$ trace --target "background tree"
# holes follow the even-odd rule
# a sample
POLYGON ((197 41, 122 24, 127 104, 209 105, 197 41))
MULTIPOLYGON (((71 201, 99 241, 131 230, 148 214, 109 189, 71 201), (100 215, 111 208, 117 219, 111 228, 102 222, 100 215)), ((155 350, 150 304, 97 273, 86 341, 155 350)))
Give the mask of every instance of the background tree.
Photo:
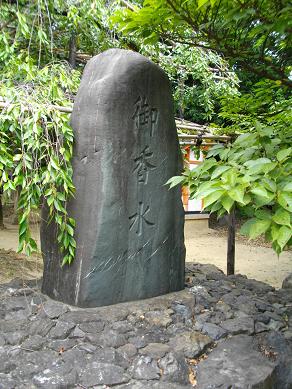
POLYGON ((108 9, 102 1, 57 1, 45 0, 31 1, 19 0, 18 2, 10 1, 2 1, 0 5, 0 105, 3 109, 0 113, 0 184, 5 196, 10 196, 12 192, 19 192, 18 208, 19 212, 19 251, 24 250, 28 255, 37 249, 36 242, 31 237, 29 225, 29 215, 33 209, 38 209, 44 201, 49 208, 51 217, 59 226, 58 240, 64 253, 63 263, 71 263, 75 253, 74 220, 68 217, 66 209, 67 200, 74 194, 71 162, 73 139, 73 133, 69 124, 68 107, 72 106, 72 102, 80 81, 80 74, 84 63, 91 55, 117 44, 114 36, 107 27, 106 18, 108 9), (53 109, 57 105, 59 109, 53 109))
POLYGON ((274 249, 278 254, 291 242, 292 231, 291 226, 292 198, 290 177, 292 172, 291 87, 291 7, 288 1, 255 0, 251 1, 207 0, 145 0, 143 4, 139 3, 118 10, 112 20, 124 34, 135 35, 155 45, 161 40, 167 40, 221 55, 236 73, 241 81, 238 94, 222 96, 220 112, 216 121, 219 131, 240 135, 235 142, 228 147, 216 146, 209 152, 203 164, 195 171, 186 171, 182 177, 175 177, 170 182, 172 186, 181 183, 189 185, 192 197, 203 198, 205 209, 220 216, 226 213, 233 214, 235 209, 243 209, 250 218, 241 230, 252 239, 264 232, 267 239, 271 241, 274 249))

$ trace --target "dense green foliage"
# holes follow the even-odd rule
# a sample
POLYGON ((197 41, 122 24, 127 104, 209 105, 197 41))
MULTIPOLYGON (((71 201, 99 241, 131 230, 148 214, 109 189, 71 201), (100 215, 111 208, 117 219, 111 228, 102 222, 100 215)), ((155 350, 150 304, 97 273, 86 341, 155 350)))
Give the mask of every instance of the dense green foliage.
POLYGON ((170 46, 161 42, 152 48, 148 45, 141 45, 141 52, 145 55, 149 57, 163 68, 170 78, 173 88, 176 116, 199 123, 204 123, 212 121, 217 122, 217 118, 221 102, 222 96, 227 96, 232 99, 237 93, 237 87, 238 79, 234 72, 230 70, 228 63, 219 55, 210 51, 207 52, 199 48, 193 47, 186 47, 179 43, 174 43, 170 46))
MULTIPOLYGON (((181 176, 173 178, 170 182, 172 186, 181 183, 189 185, 192 197, 204 198, 204 209, 221 216, 235 208, 244 210, 249 219, 241 228, 241 232, 251 238, 255 238, 264 233, 267 239, 272 242, 274 250, 279 254, 287 245, 292 244, 291 232, 292 212, 292 185, 291 181, 292 161, 292 149, 291 145, 292 129, 283 131, 292 119, 280 112, 276 121, 267 115, 266 121, 260 122, 256 116, 251 115, 234 115, 241 125, 243 123, 251 130, 239 136, 234 143, 226 147, 219 145, 215 146, 208 152, 205 162, 193 171, 188 170, 181 176)), ((233 112, 229 117, 234 117, 233 112)))
POLYGON ((289 78, 291 53, 291 31, 292 9, 289 0, 149 0, 145 0, 142 6, 125 7, 116 14, 114 21, 119 24, 121 31, 128 34, 138 36, 147 42, 155 43, 161 39, 183 43, 189 46, 199 47, 219 53, 239 72, 244 71, 249 73, 249 79, 253 76, 278 81, 288 86, 292 83, 289 78))
POLYGON ((106 20, 107 8, 99 1, 85 1, 81 2, 41 0, 31 2, 22 0, 16 3, 8 1, 0 3, 0 101, 9 102, 9 106, 0 112, 0 184, 6 196, 10 196, 13 191, 18 192, 19 236, 19 251, 23 250, 28 254, 37 250, 36 242, 31 237, 29 225, 29 215, 33 209, 39 209, 44 202, 49 208, 51 218, 59 225, 58 239, 61 249, 64 253, 63 263, 70 263, 74 257, 75 250, 74 229, 75 221, 67 216, 66 203, 74 191, 71 162, 73 139, 73 133, 69 123, 69 114, 55 109, 51 105, 72 107, 72 101, 79 85, 81 72, 72 68, 80 67, 88 56, 116 44, 107 27, 106 20))
POLYGON ((210 150, 203 164, 193 171, 186 171, 183 176, 171 179, 169 183, 173 186, 179 183, 189 185, 192 197, 204 199, 204 208, 220 216, 237 208, 243 208, 249 219, 241 231, 252 239, 263 233, 272 242, 274 250, 279 253, 288 245, 292 243, 292 229, 291 225, 292 205, 291 178, 292 168, 291 83, 291 6, 288 1, 254 0, 231 1, 227 0, 146 0, 141 4, 137 3, 132 7, 125 7, 116 13, 114 20, 124 34, 134 35, 154 44, 162 40, 183 43, 188 51, 191 46, 222 55, 236 73, 241 81, 238 93, 229 94, 223 93, 217 123, 218 131, 237 135, 236 141, 227 147, 215 146, 210 150))

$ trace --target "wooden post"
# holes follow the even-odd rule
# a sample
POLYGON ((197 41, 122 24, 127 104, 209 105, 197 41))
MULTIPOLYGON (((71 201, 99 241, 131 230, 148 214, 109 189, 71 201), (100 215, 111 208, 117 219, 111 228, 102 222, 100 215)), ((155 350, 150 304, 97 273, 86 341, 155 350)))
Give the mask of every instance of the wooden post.
POLYGON ((69 43, 69 56, 68 61, 72 68, 75 69, 76 67, 76 57, 77 47, 76 36, 75 32, 72 32, 69 43))
POLYGON ((3 209, 2 200, 2 196, 0 192, 0 229, 4 229, 4 222, 3 209))
POLYGON ((227 255, 227 275, 233 275, 235 270, 235 240, 236 224, 235 213, 235 209, 233 208, 228 216, 228 234, 227 255))

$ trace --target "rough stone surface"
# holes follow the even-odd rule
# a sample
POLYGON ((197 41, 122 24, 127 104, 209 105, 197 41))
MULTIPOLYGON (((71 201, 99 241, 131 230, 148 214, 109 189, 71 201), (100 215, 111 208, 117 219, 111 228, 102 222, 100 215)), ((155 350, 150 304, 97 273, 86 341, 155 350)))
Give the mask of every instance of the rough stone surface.
POLYGON ((291 273, 283 280, 282 287, 284 289, 292 289, 292 273, 291 273))
POLYGON ((176 354, 171 352, 164 357, 159 361, 159 366, 162 371, 161 375, 163 381, 176 382, 182 384, 188 384, 189 382, 188 375, 189 369, 184 357, 180 354, 176 354))
POLYGON ((212 343, 211 338, 199 332, 195 331, 190 331, 181 333, 172 338, 169 342, 170 347, 174 349, 177 352, 182 353, 188 358, 192 358, 199 357, 212 343))
POLYGON ((189 389, 194 387, 198 389, 225 389, 229 388, 248 389, 292 389, 292 295, 289 289, 275 290, 269 286, 239 275, 228 277, 212 266, 188 264, 186 274, 186 290, 149 299, 103 307, 84 309, 69 306, 50 299, 41 293, 38 284, 24 288, 22 284, 15 282, 0 286, 0 389, 70 388, 103 389, 112 387, 116 389, 189 389), (26 307, 33 306, 35 301, 40 308, 28 311, 26 307), (46 315, 41 307, 46 307, 46 315), (199 295, 200 303, 196 302, 199 295), (25 315, 18 314, 25 311, 25 315))
POLYGON ((81 373, 80 378, 80 383, 86 387, 90 387, 98 385, 114 385, 126 382, 130 379, 128 375, 126 375, 123 368, 110 364, 105 363, 91 362, 86 367, 81 373))
MULTIPOLYGON (((72 162, 74 174, 73 179, 76 189, 76 195, 68 205, 69 214, 77 220, 75 236, 77 244, 76 257, 72 265, 60 267, 61 255, 56 246, 56 226, 42 222, 41 233, 41 244, 45 264, 42 290, 51 298, 82 307, 94 307, 157 296, 184 288, 184 266, 185 250, 183 236, 184 215, 179 187, 169 190, 164 184, 172 177, 179 174, 182 164, 174 118, 170 83, 165 73, 156 65, 138 53, 117 49, 111 49, 91 59, 86 65, 74 105, 71 122, 75 135, 75 145, 72 162)), ((48 219, 48 209, 43 209, 43 221, 48 219)))
POLYGON ((198 388, 229 388, 233 387, 240 388, 275 388, 275 363, 267 359, 258 351, 254 350, 253 339, 246 335, 238 335, 218 345, 209 356, 208 358, 199 364, 197 374, 197 382, 198 388))

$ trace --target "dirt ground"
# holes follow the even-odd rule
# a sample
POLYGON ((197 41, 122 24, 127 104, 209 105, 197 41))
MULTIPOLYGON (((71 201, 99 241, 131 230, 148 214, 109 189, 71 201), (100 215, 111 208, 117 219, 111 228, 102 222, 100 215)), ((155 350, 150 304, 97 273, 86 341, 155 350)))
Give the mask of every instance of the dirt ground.
MULTIPOLYGON (((237 236, 236 249, 236 273, 246 274, 250 278, 254 278, 258 280, 266 282, 276 287, 281 287, 282 282, 288 273, 292 272, 292 251, 286 251, 278 258, 271 248, 260 246, 261 242, 250 242, 237 236)), ((226 231, 222 230, 219 231, 208 229, 206 220, 195 221, 187 220, 185 226, 186 260, 190 262, 211 263, 226 271, 226 231)), ((27 258, 23 255, 16 254, 18 243, 18 239, 17 235, 18 227, 10 224, 6 221, 6 230, 0 230, 0 284, 13 278, 17 277, 25 279, 31 279, 40 277, 42 273, 42 261, 40 255, 27 258)), ((39 226, 37 224, 32 226, 32 234, 39 242, 39 226)))
MULTIPOLYGON (((292 272, 292 251, 286 251, 281 254, 279 258, 269 246, 261 240, 250 241, 237 235, 236 242, 235 273, 246 274, 249 278, 253 278, 268 283, 276 287, 281 287, 282 281, 288 274, 292 272)), ((195 221, 187 220, 185 226, 186 260, 190 262, 211 263, 215 265, 226 272, 227 237, 224 228, 220 231, 209 229, 205 220, 199 220, 195 221)))

